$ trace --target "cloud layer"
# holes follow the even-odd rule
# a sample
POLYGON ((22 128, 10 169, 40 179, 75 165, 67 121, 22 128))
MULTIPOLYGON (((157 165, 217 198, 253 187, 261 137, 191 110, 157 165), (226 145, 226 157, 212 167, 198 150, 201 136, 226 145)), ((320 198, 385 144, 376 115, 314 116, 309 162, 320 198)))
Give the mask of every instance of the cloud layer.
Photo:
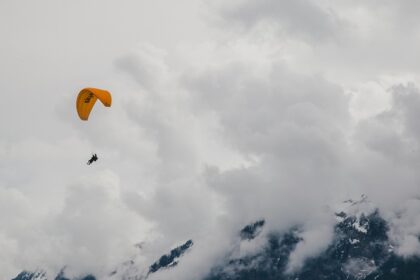
MULTIPOLYGON (((0 278, 10 279, 23 269, 45 268, 52 275, 66 265, 69 275, 92 273, 103 277, 132 256, 144 268, 172 248, 189 239, 194 239, 194 246, 176 269, 151 276, 157 279, 199 279, 230 249, 241 227, 263 217, 267 222, 267 230, 282 231, 296 225, 301 227, 303 240, 291 255, 289 271, 299 269, 306 258, 320 253, 330 243, 334 206, 345 199, 366 194, 391 223, 390 234, 401 255, 419 255, 419 183, 420 91, 415 47, 419 42, 419 23, 412 11, 417 3, 411 2, 344 1, 336 4, 325 1, 259 1, 243 0, 199 6, 186 0, 177 7, 163 1, 148 9, 156 18, 148 17, 149 32, 141 27, 134 11, 147 7, 130 1, 120 7, 109 3, 99 8, 105 13, 127 21, 104 20, 113 39, 100 50, 91 46, 63 49, 64 43, 80 37, 83 41, 98 30, 99 43, 108 40, 101 27, 89 22, 73 23, 69 17, 55 18, 69 35, 33 16, 39 40, 31 47, 24 43, 31 32, 12 20, 12 27, 1 32, 8 38, 0 53, 5 62, 0 68, 6 82, 1 85, 0 126, 2 130, 0 141, 0 278), (108 88, 113 93, 114 102, 110 110, 97 105, 88 123, 79 122, 74 111, 74 96, 84 85, 108 88), (161 6, 176 9, 177 14, 160 28, 158 18, 165 16, 161 6), (93 151, 98 153, 99 161, 88 168, 84 163, 93 151), (175 24, 184 15, 190 26, 184 28, 175 24), (153 30, 159 30, 171 40, 156 39, 153 30), (196 14, 205 14, 206 21, 197 19, 196 14), (50 31, 56 40, 47 40, 50 31), (68 68, 57 66, 59 60, 68 68)), ((2 9, 22 18, 27 14, 14 4, 2 9)), ((68 10, 73 11, 83 4, 76 1, 68 10)))

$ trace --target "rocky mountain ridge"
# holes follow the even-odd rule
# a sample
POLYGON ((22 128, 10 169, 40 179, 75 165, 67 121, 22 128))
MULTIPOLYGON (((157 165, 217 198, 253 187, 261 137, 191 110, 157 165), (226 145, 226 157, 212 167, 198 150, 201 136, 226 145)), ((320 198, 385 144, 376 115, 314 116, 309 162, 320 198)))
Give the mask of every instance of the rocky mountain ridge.
MULTIPOLYGON (((337 222, 334 228, 334 239, 320 255, 307 259, 300 270, 292 272, 287 269, 290 256, 298 244, 302 239, 300 226, 294 226, 284 233, 264 232, 266 241, 261 249, 247 255, 238 255, 233 251, 227 253, 221 264, 215 266, 203 280, 310 280, 318 279, 333 280, 361 280, 420 279, 420 258, 415 257, 405 258, 398 256, 394 251, 394 247, 387 234, 389 229, 379 210, 372 208, 368 211, 363 210, 371 206, 364 195, 359 201, 349 200, 345 202, 351 211, 336 211, 337 222)), ((192 239, 188 241, 164 255, 146 269, 137 267, 135 262, 130 261, 110 274, 110 280, 146 280, 150 274, 158 274, 160 270, 171 269, 181 262, 183 255, 194 249, 192 239)), ((254 242, 262 233, 266 224, 266 220, 262 219, 249 224, 238 231, 239 243, 247 243, 254 242)), ((47 280, 43 272, 21 272, 14 280, 47 280)), ((65 278, 63 271, 53 280, 95 280, 95 276, 89 275, 76 279, 65 278)))

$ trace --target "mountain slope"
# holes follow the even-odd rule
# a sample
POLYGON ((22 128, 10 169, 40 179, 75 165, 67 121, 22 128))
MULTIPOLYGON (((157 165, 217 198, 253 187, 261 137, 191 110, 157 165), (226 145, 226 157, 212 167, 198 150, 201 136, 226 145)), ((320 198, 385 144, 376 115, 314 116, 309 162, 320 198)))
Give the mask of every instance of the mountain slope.
MULTIPOLYGON (((420 258, 416 257, 408 258, 402 258, 395 253, 393 245, 388 236, 389 227, 379 211, 367 205, 366 196, 359 201, 347 201, 348 209, 335 213, 337 220, 334 230, 333 240, 323 252, 317 256, 307 259, 300 271, 290 272, 288 268, 289 259, 299 242, 305 242, 301 234, 302 230, 298 225, 285 232, 269 232, 265 230, 266 221, 262 219, 251 223, 238 231, 238 237, 237 244, 233 244, 231 249, 225 256, 220 265, 212 268, 210 273, 201 280, 315 280, 319 279, 334 280, 409 280, 420 279, 420 258), (248 246, 253 249, 243 253, 242 249, 248 246)), ((193 241, 190 240, 172 250, 147 267, 141 267, 133 260, 128 261, 110 274, 109 279, 116 280, 146 280, 152 273, 158 280, 160 271, 173 269, 191 249, 193 241)), ((21 272, 14 280, 48 280, 43 272, 21 272)), ((96 280, 92 275, 76 279, 67 279, 62 271, 54 280, 96 280)))
POLYGON ((362 213, 358 216, 351 215, 341 212, 336 214, 339 221, 334 228, 334 240, 323 253, 316 257, 307 260, 301 270, 295 273, 288 273, 286 268, 290 254, 301 239, 298 234, 299 228, 292 229, 284 234, 269 234, 268 240, 262 251, 257 254, 241 258, 227 258, 224 264, 212 270, 209 276, 204 280, 255 280, 259 279, 270 280, 312 280, 316 279, 335 280, 359 280, 420 279, 420 258, 403 259, 393 252, 393 247, 387 236, 388 227, 384 219, 380 215, 380 211, 376 210, 368 216, 362 213))

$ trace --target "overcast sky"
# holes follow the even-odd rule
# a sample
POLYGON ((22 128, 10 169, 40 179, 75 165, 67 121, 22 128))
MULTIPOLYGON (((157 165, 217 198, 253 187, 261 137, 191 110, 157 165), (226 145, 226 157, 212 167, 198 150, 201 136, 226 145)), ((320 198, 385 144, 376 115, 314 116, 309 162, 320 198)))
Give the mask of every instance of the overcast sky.
POLYGON ((262 217, 267 220, 267 230, 283 231, 299 223, 306 242, 299 244, 289 263, 289 271, 299 269, 306 257, 318 254, 328 243, 332 234, 334 207, 342 201, 365 194, 391 224, 390 236, 402 256, 420 255, 420 221, 420 74, 419 52, 420 36, 419 2, 412 0, 342 0, 236 0, 232 1, 168 0, 72 0, 0 1, 0 279, 11 279, 21 271, 42 268, 52 275, 66 265, 69 275, 95 273, 101 280, 118 265, 134 256, 143 269, 170 248, 193 238, 195 245, 176 269, 156 275, 154 279, 199 279, 232 246, 239 228, 262 217), (114 96, 111 109, 97 103, 88 122, 80 121, 75 110, 75 98, 83 87, 107 88, 114 96), (97 153, 100 159, 90 166, 85 165, 92 153, 97 153))

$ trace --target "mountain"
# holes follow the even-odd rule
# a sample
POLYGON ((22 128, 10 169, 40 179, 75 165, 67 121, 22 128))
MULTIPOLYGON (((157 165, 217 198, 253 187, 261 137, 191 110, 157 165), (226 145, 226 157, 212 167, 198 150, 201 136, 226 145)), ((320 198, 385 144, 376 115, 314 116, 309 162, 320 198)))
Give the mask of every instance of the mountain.
POLYGON ((121 266, 115 270, 110 274, 110 279, 114 280, 144 280, 148 278, 148 276, 157 272, 165 269, 169 269, 175 266, 179 263, 181 257, 193 246, 193 240, 188 240, 183 244, 173 249, 167 254, 163 255, 146 269, 139 267, 134 259, 130 260, 126 262, 121 266))
MULTIPOLYGON (((132 260, 125 262, 109 274, 109 279, 128 280, 143 280, 147 279, 149 275, 165 269, 169 269, 177 265, 181 257, 193 246, 193 240, 188 240, 183 244, 171 250, 169 253, 162 256, 155 262, 149 266, 145 273, 145 270, 136 266, 136 262, 132 260)), ((44 271, 31 272, 23 271, 16 277, 11 280, 48 280, 44 271)), ((58 275, 53 280, 97 280, 92 274, 74 279, 67 278, 65 275, 65 269, 62 269, 58 275)))
POLYGON ((46 275, 45 277, 45 272, 42 271, 32 272, 23 271, 16 277, 11 280, 47 280, 46 275))
MULTIPOLYGON (((40 271, 32 272, 23 271, 16 277, 11 280, 48 280, 44 271, 40 271)), ((71 280, 65 277, 64 276, 64 272, 62 271, 53 279, 56 280, 71 280)), ((96 280, 94 276, 90 275, 76 279, 72 279, 75 280, 96 280)))
MULTIPOLYGON (((207 276, 205 280, 291 280, 312 280, 316 279, 335 280, 388 280, 392 279, 411 280, 420 279, 420 258, 405 259, 396 255, 393 250, 393 246, 387 236, 388 226, 377 209, 367 215, 363 212, 351 215, 342 211, 335 214, 338 221, 334 229, 334 240, 323 253, 316 257, 307 260, 301 270, 295 273, 287 273, 287 265, 290 254, 302 239, 299 235, 299 227, 292 228, 288 232, 281 234, 272 233, 268 235, 267 242, 262 250, 256 254, 238 258, 227 256, 225 263, 212 269, 211 273, 207 276)), ((361 201, 345 201, 355 208, 363 208, 367 202, 366 197, 362 196, 361 201)), ((254 228, 255 223, 244 228, 241 232, 254 228)), ((248 237, 255 238, 254 234, 248 237)))
MULTIPOLYGON (((306 260, 302 268, 297 272, 288 272, 287 267, 290 255, 296 247, 303 239, 300 234, 302 230, 299 226, 292 227, 287 231, 282 233, 265 231, 266 220, 262 219, 251 223, 238 231, 238 242, 226 255, 221 264, 212 268, 210 272, 203 280, 319 280, 411 280, 420 279, 420 258, 414 257, 408 259, 398 256, 395 252, 387 234, 389 227, 379 211, 371 206, 363 195, 359 201, 346 200, 347 210, 337 211, 335 214, 337 222, 334 228, 334 237, 332 242, 320 255, 306 260), (254 243, 258 242, 264 246, 250 246, 253 250, 244 253, 238 250, 254 243)), ((141 267, 133 260, 128 261, 111 273, 109 279, 116 280, 146 280, 150 274, 158 274, 161 270, 170 269, 177 265, 193 246, 193 241, 189 240, 183 244, 171 250, 147 267, 141 267)), ((21 272, 14 280, 47 280, 43 272, 21 272)), ((77 279, 66 279, 62 271, 54 280, 96 280, 90 275, 77 279)))
POLYGON ((193 244, 192 240, 188 240, 186 243, 174 249, 172 249, 170 253, 166 255, 164 255, 157 261, 150 266, 148 274, 154 273, 160 270, 172 267, 177 265, 178 264, 178 260, 193 244))

